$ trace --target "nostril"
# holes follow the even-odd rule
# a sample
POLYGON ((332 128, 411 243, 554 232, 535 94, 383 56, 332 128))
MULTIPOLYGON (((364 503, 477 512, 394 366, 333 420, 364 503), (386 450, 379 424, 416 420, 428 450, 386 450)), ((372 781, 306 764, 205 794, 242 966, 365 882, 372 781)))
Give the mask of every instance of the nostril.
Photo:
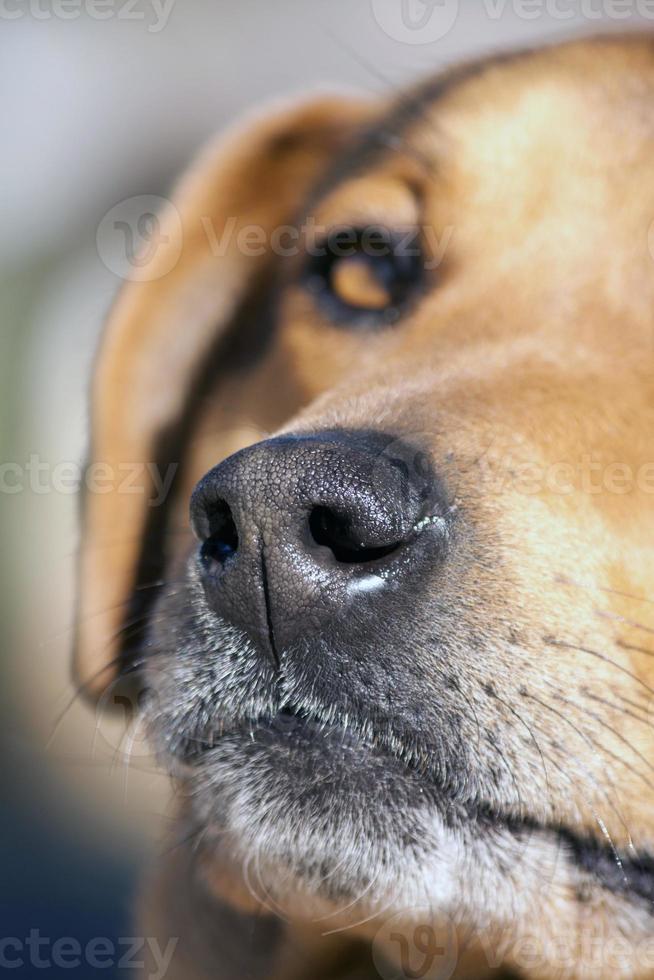
POLYGON ((344 563, 366 563, 381 559, 394 552, 401 546, 402 542, 398 541, 378 546, 369 546, 360 540, 360 535, 356 534, 348 517, 323 506, 315 506, 311 512, 309 518, 309 528, 313 539, 318 545, 329 547, 337 561, 344 563))
POLYGON ((200 547, 200 558, 205 568, 209 569, 222 564, 238 550, 238 532, 230 508, 225 501, 220 500, 213 503, 207 515, 209 534, 200 547))

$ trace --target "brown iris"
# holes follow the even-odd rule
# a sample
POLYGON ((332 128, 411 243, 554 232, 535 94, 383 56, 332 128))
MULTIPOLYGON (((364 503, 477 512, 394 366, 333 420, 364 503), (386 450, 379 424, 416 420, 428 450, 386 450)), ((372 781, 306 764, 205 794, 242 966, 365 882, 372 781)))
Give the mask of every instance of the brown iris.
POLYGON ((367 327, 384 326, 397 320, 404 306, 421 282, 423 271, 422 253, 417 232, 402 232, 377 226, 361 229, 349 227, 335 229, 329 234, 316 254, 311 257, 305 271, 304 281, 325 313, 334 323, 367 327))
POLYGON ((351 257, 342 259, 333 266, 331 280, 331 286, 333 291, 343 302, 355 308, 373 310, 383 310, 392 303, 392 296, 386 285, 377 274, 373 263, 366 257, 360 255, 356 255, 351 257))

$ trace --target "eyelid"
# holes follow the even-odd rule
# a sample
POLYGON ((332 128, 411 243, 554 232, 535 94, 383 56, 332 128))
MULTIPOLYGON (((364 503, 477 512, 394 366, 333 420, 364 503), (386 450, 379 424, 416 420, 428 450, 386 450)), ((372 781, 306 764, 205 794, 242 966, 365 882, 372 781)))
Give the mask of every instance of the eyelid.
POLYGON ((327 233, 337 226, 351 226, 359 228, 375 225, 382 225, 390 228, 404 226, 419 225, 421 213, 421 201, 415 189, 403 180, 385 175, 354 178, 342 185, 328 197, 322 200, 312 217, 312 222, 327 233))

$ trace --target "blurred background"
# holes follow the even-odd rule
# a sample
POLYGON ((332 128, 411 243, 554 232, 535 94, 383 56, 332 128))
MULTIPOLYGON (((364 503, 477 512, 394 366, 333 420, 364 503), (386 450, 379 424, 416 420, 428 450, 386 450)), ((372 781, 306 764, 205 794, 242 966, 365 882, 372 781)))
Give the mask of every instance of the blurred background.
MULTIPOLYGON (((274 96, 335 87, 383 93, 463 57, 579 33, 653 29, 654 3, 645 0, 301 0, 0 0, 0 103, 2 218, 0 225, 0 521, 2 529, 0 717, 3 812, 0 818, 0 967, 28 977, 50 960, 49 976, 95 975, 92 963, 51 955, 57 938, 120 940, 135 933, 129 915, 140 871, 167 833, 168 808, 166 782, 156 773, 138 729, 120 717, 108 723, 75 696, 69 677, 78 507, 75 472, 85 453, 89 370, 106 311, 120 283, 120 263, 95 243, 98 228, 109 209, 131 197, 162 194, 204 140, 246 109, 274 96), (43 467, 60 467, 56 489, 43 475, 43 467)), ((97 970, 105 977, 128 975, 111 953, 97 970)))

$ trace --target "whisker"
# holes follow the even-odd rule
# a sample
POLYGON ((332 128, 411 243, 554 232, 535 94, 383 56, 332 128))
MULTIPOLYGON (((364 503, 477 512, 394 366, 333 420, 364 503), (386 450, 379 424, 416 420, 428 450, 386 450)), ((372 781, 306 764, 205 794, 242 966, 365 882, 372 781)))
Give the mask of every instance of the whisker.
MULTIPOLYGON (((109 695, 112 689, 130 675, 135 674, 146 664, 154 660, 159 656, 165 657, 166 651, 158 651, 148 650, 147 654, 143 654, 138 658, 132 658, 127 662, 122 652, 104 664, 85 681, 77 686, 61 711, 54 720, 51 732, 46 743, 46 751, 49 749, 60 729, 62 723, 69 712, 80 699, 90 694, 96 682, 106 673, 117 671, 104 689, 99 704, 109 695)), ((163 617, 150 615, 142 617, 144 621, 155 623, 159 621, 165 621, 163 617)), ((117 639, 123 631, 122 627, 115 635, 117 639)), ((106 643, 109 645, 111 639, 106 643)))
MULTIPOLYGON (((249 866, 258 856, 258 848, 256 854, 250 857, 244 858, 242 867, 243 875, 243 879, 247 889, 253 899, 260 907, 264 908, 273 915, 280 918, 288 923, 290 920, 280 908, 270 904, 268 900, 273 901, 266 893, 263 897, 256 891, 252 883, 249 870, 249 866)), ((258 879, 258 883, 262 884, 259 875, 257 871, 258 879)))
POLYGON ((505 754, 502 749, 498 746, 496 739, 488 732, 486 737, 488 742, 493 748, 498 757, 508 773, 513 783, 517 798, 519 810, 520 814, 524 814, 525 810, 521 792, 513 769, 509 764, 505 754))
MULTIPOLYGON (((61 554, 61 559, 77 559, 82 551, 86 553, 94 553, 111 548, 115 548, 124 545, 131 545, 140 543, 143 538, 142 533, 130 536, 101 541, 84 542, 82 546, 77 546, 61 554)), ((162 529, 158 536, 158 540, 164 542, 169 538, 186 535, 191 543, 195 539, 189 525, 185 526, 173 526, 162 529)))
MULTIPOLYGON (((111 765, 110 760, 99 758, 94 759, 85 755, 78 755, 70 753, 55 753, 54 758, 58 764, 69 764, 78 767, 83 767, 100 770, 106 768, 111 765)), ((159 768, 155 768, 143 765, 130 760, 130 766, 133 771, 148 775, 159 775, 163 771, 159 768)))
POLYGON ((44 648, 74 632, 80 625, 85 624, 110 612, 127 607, 131 604, 134 594, 167 586, 186 585, 186 579, 160 579, 155 581, 142 584, 131 589, 129 595, 124 599, 118 602, 104 607, 84 616, 75 615, 72 621, 59 632, 52 634, 41 641, 40 648, 44 648))
MULTIPOLYGON (((429 128, 434 129, 434 122, 430 114, 431 97, 423 92, 422 88, 417 87, 412 90, 397 91, 397 86, 376 65, 365 58, 357 50, 341 37, 335 34, 326 24, 321 29, 356 61, 358 65, 379 81, 388 89, 392 91, 395 105, 410 117, 422 120, 429 128)), ((376 142, 402 153, 407 157, 417 163, 431 180, 436 180, 437 168, 434 163, 422 149, 407 139, 405 135, 399 135, 399 129, 391 124, 386 131, 375 130, 376 142)))
POLYGON ((464 690, 456 678, 452 677, 449 680, 453 687, 466 703, 474 718, 477 730, 477 747, 481 742, 481 726, 478 714, 473 702, 464 690))
MULTIPOLYGON (((586 688, 582 687, 580 691, 584 696, 594 701, 612 709, 624 715, 632 718, 649 727, 654 727, 652 721, 641 714, 637 714, 636 712, 623 707, 597 695, 586 688)), ((645 710, 637 706, 640 711, 645 710)))
POLYGON ((371 921, 380 916, 395 904, 395 897, 393 897, 386 905, 372 913, 362 920, 329 930, 323 932, 320 934, 324 937, 348 931, 348 930, 355 929, 371 921))
POLYGON ((654 598, 629 593, 596 584, 588 584, 578 582, 564 575, 554 575, 554 581, 560 584, 590 591, 598 591, 624 598, 649 604, 654 604, 654 598))
POLYGON ((561 648, 574 650, 596 658, 612 666, 619 671, 623 673, 645 689, 649 694, 654 695, 654 690, 635 674, 622 665, 603 654, 589 648, 562 641, 557 640, 552 637, 544 636, 543 639, 547 645, 561 648))
MULTIPOLYGON (((534 695, 528 692, 526 696, 554 714, 566 724, 584 741, 590 746, 599 760, 603 755, 603 747, 595 742, 587 733, 583 731, 561 712, 556 709, 551 705, 534 695)), ((612 800, 584 765, 582 763, 581 767, 589 778, 595 790, 601 792, 610 808, 623 826, 631 843, 631 834, 623 816, 612 800)), ((600 825, 598 816, 589 801, 583 800, 591 810, 601 829, 606 830, 604 821, 600 825)), ((615 791, 615 786, 611 777, 607 774, 611 787, 615 791)), ((577 757, 576 762, 580 764, 577 757)))
POLYGON ((495 696, 500 702, 526 729, 538 752, 542 762, 547 794, 551 798, 551 791, 547 769, 542 751, 538 741, 535 736, 531 728, 518 712, 505 700, 495 691, 495 696))
POLYGON ((199 838, 201 839, 207 832, 207 827, 203 826, 193 830, 187 835, 181 838, 168 847, 159 851, 160 857, 166 857, 173 853, 178 849, 194 842, 199 838))
POLYGON ((620 639, 616 639, 616 645, 625 650, 640 653, 649 656, 654 657, 654 651, 638 645, 628 643, 620 639))
MULTIPOLYGON (((609 757, 645 782, 648 787, 654 788, 654 785, 648 777, 642 773, 621 756, 615 753, 585 732, 585 737, 600 754, 609 757)), ((566 698, 555 688, 550 684, 558 700, 573 709, 578 708, 590 717, 597 721, 617 738, 625 743, 635 753, 640 754, 632 745, 610 726, 599 717, 581 705, 572 702, 566 698)), ((615 792, 615 785, 608 771, 606 775, 612 788, 615 792)), ((568 718, 568 723, 572 725, 568 718)))
MULTIPOLYGON (((93 684, 105 673, 111 671, 123 662, 122 656, 118 656, 105 664, 86 681, 79 685, 61 712, 56 718, 54 722, 52 731, 46 743, 46 751, 48 750, 57 734, 64 719, 68 713, 78 700, 91 690, 93 684)), ((134 665, 126 668, 111 681, 107 691, 124 677, 139 668, 134 665)), ((137 666, 141 666, 143 662, 141 661, 137 666)))
POLYGON ((654 635, 654 628, 647 626, 620 614, 596 609, 594 610, 595 614, 603 618, 621 622, 631 627, 645 632, 654 635))
MULTIPOLYGON (((603 836, 608 842, 615 861, 621 873, 626 885, 628 882, 624 870, 623 863, 619 853, 605 823, 593 806, 585 797, 582 797, 586 806, 588 807, 603 836)), ((554 760, 548 755, 550 761, 571 786, 575 786, 571 776, 554 760)), ((617 811, 614 811, 623 825, 628 837, 628 846, 636 855, 636 850, 633 844, 632 838, 628 827, 617 811)), ((596 788, 598 788, 595 781, 591 776, 591 781, 596 788)), ((574 757, 576 763, 579 763, 578 757, 574 757)))
MULTIPOLYGON (((363 891, 353 900, 348 904, 322 916, 311 918, 313 923, 323 922, 342 914, 354 907, 357 903, 361 901, 363 897, 371 891, 378 880, 381 873, 381 868, 378 868, 374 876, 363 891)), ((331 876, 344 862, 339 862, 338 866, 330 872, 327 878, 331 876)), ((320 881, 327 880, 321 877, 320 881)))
POLYGON ((637 710, 645 713, 650 709, 643 707, 643 705, 627 697, 616 690, 617 691, 613 691, 614 696, 619 700, 637 710))
MULTIPOLYGON (((654 773, 654 765, 634 746, 621 734, 594 712, 582 705, 574 705, 565 699, 563 699, 567 704, 578 708, 598 723, 609 732, 632 752, 654 773)), ((650 788, 654 788, 654 783, 637 770, 628 765, 627 760, 622 760, 617 756, 624 765, 627 765, 630 771, 644 779, 650 788)), ((610 751, 601 746, 604 751, 610 751)))
POLYGON ((261 871, 260 858, 261 848, 257 847, 254 857, 254 865, 257 877, 257 881, 263 892, 265 898, 269 904, 266 905, 273 913, 289 921, 282 906, 273 898, 265 884, 261 871))

